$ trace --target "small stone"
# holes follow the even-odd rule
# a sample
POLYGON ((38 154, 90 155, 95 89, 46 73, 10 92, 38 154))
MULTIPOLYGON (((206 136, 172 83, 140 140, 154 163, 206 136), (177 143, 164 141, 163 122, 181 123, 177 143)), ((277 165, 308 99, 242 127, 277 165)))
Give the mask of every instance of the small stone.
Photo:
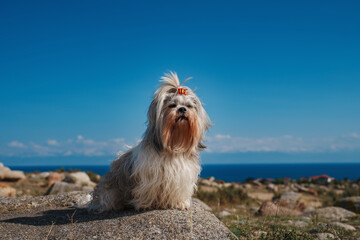
POLYGON ((216 215, 219 219, 221 219, 231 215, 228 211, 224 210, 223 210, 216 215))
POLYGON ((254 235, 255 238, 260 238, 262 236, 266 236, 268 233, 264 231, 260 230, 256 231, 255 231, 253 235, 254 235))
POLYGON ((12 187, 0 182, 0 196, 7 197, 12 197, 16 196, 16 189, 12 187))
POLYGON ((259 210, 259 207, 251 206, 250 209, 251 212, 255 212, 259 210))
POLYGON ((256 215, 263 216, 296 216, 300 215, 300 212, 290 209, 284 207, 278 206, 271 202, 266 202, 262 204, 256 214, 256 215))
POLYGON ((356 229, 356 228, 348 224, 346 224, 338 222, 332 222, 334 223, 329 223, 330 226, 334 226, 342 229, 348 231, 355 231, 356 229))
POLYGON ((295 221, 293 224, 293 226, 302 228, 307 227, 308 223, 301 221, 295 221))
POLYGON ((335 239, 335 236, 333 234, 329 233, 319 233, 312 235, 318 239, 322 240, 335 239))

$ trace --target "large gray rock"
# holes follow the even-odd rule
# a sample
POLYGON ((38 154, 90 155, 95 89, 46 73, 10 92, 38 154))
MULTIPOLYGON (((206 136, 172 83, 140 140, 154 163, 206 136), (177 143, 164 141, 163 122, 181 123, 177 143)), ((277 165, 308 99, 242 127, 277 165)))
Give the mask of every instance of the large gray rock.
POLYGON ((212 208, 207 205, 207 204, 196 198, 193 198, 193 203, 195 203, 202 207, 204 210, 208 211, 212 211, 212 208))
POLYGON ((94 189, 88 186, 84 186, 76 184, 69 183, 63 182, 55 182, 48 190, 46 194, 56 194, 69 192, 78 191, 88 191, 88 192, 93 190, 94 189))
POLYGON ((351 197, 348 197, 341 199, 338 205, 339 206, 351 211, 353 211, 357 213, 360 213, 360 196, 355 196, 351 197))
POLYGON ((86 193, 68 193, 66 194, 52 195, 28 199, 24 198, 10 202, 15 198, 9 198, 5 201, 0 197, 0 210, 4 208, 4 203, 11 211, 0 214, 1 237, 5 239, 42 239, 46 238, 51 239, 165 239, 232 239, 236 238, 213 214, 203 209, 195 201, 189 211, 170 210, 155 210, 140 212, 130 210, 113 213, 98 214, 88 213, 86 209, 82 208, 77 209, 63 206, 69 204, 68 206, 81 205, 88 200, 86 193), (73 228, 71 222, 73 222, 73 228))
POLYGON ((314 217, 324 218, 337 221, 344 220, 347 218, 356 216, 356 214, 343 208, 337 207, 326 207, 324 208, 320 208, 315 210, 311 212, 304 213, 303 216, 314 217))

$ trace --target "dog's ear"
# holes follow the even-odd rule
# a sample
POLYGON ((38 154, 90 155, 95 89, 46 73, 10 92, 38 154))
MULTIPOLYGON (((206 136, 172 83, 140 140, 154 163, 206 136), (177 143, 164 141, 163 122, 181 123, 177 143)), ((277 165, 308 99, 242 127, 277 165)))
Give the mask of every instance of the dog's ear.
POLYGON ((158 101, 155 97, 154 99, 151 103, 148 112, 148 128, 146 134, 148 144, 152 145, 153 147, 157 152, 161 152, 163 148, 162 143, 161 135, 157 125, 156 126, 158 107, 158 101))

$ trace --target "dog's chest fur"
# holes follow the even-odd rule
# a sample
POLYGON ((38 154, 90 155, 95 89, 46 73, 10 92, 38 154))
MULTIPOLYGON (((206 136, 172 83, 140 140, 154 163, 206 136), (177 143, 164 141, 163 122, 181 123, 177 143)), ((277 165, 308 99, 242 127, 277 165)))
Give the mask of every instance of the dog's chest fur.
POLYGON ((199 160, 197 155, 187 156, 180 154, 174 154, 170 155, 164 154, 159 154, 151 148, 147 149, 139 149, 139 151, 134 151, 132 171, 132 175, 131 177, 135 186, 131 193, 132 197, 132 203, 141 208, 175 208, 179 207, 178 204, 183 204, 186 200, 190 199, 196 187, 197 178, 200 172, 200 167, 199 160))

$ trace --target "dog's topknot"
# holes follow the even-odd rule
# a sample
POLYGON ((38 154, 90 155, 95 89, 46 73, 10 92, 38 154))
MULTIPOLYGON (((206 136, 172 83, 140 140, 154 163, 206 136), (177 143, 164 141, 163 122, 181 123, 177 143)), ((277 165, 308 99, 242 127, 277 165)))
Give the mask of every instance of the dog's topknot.
POLYGON ((166 76, 162 76, 160 81, 164 87, 167 86, 172 88, 176 88, 180 87, 180 84, 178 76, 176 72, 169 71, 171 72, 163 74, 166 76))
MULTIPOLYGON (((155 93, 155 95, 161 95, 164 93, 173 93, 177 92, 177 89, 181 87, 184 83, 191 79, 191 77, 186 79, 180 84, 180 82, 177 73, 175 72, 170 71, 169 73, 165 73, 163 77, 162 75, 160 82, 161 82, 161 85, 155 93)), ((187 87, 186 87, 184 88, 191 89, 187 87)))

